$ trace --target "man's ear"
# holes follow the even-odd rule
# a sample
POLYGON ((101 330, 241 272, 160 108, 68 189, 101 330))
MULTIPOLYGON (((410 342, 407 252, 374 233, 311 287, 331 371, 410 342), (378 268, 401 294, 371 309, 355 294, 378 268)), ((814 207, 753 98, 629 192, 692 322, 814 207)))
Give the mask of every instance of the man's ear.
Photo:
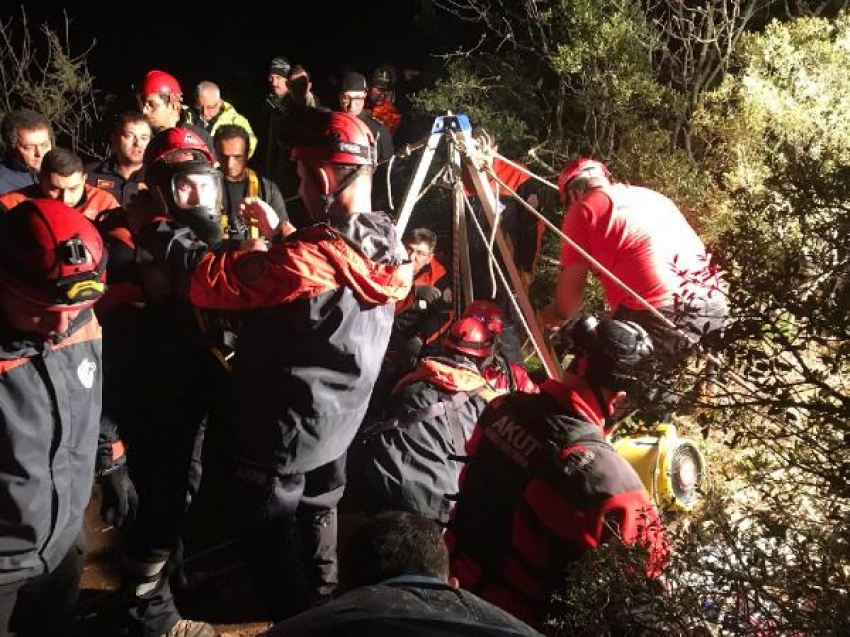
POLYGON ((449 577, 447 580, 447 584, 453 588, 458 589, 460 588, 460 586, 458 578, 454 577, 449 577))
POLYGON ((324 166, 320 166, 317 171, 317 173, 319 176, 319 183, 321 187, 322 194, 327 195, 331 193, 330 186, 330 181, 328 173, 324 166))

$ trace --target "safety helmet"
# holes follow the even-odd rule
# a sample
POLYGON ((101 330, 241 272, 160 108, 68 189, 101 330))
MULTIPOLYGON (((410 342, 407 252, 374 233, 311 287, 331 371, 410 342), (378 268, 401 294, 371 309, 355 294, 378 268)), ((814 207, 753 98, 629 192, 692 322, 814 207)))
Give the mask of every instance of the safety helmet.
POLYGON ((641 386, 641 377, 646 371, 654 351, 652 340, 644 328, 635 322, 611 319, 600 321, 592 317, 582 317, 571 328, 569 334, 576 356, 572 370, 592 384, 606 387, 615 391, 631 391, 641 386))
POLYGON ((477 358, 487 358, 493 355, 495 336, 482 322, 475 318, 467 317, 458 320, 451 325, 444 339, 444 348, 477 358))
POLYGON ((504 316, 498 305, 492 301, 488 300, 475 300, 468 305, 462 317, 471 317, 478 320, 497 336, 502 334, 504 323, 504 316))
POLYGON ((371 85, 374 87, 387 90, 391 90, 394 86, 396 73, 394 68, 386 65, 378 67, 373 73, 371 85))
POLYGON ((92 223, 78 212, 58 200, 36 199, 22 202, 0 217, 0 283, 13 294, 51 311, 61 311, 83 309, 95 303, 105 291, 106 257, 101 236, 92 223))
POLYGON ((150 70, 143 79, 137 93, 140 95, 157 94, 182 95, 182 90, 175 77, 165 72, 158 70, 150 70))
POLYGON ((160 198, 168 213, 175 219, 191 228, 200 239, 212 245, 221 240, 221 218, 224 187, 221 172, 214 167, 214 157, 199 135, 191 129, 177 127, 161 131, 150 142, 145 153, 145 181, 150 191, 160 198))
POLYGON ((202 138, 194 131, 187 128, 176 127, 164 130, 154 136, 146 148, 144 156, 144 165, 149 166, 162 162, 169 164, 191 161, 204 162, 211 165, 215 164, 215 157, 202 138))
POLYGON ((356 116, 342 112, 319 111, 312 108, 304 114, 300 123, 299 134, 293 144, 291 159, 312 162, 328 162, 338 164, 375 166, 377 162, 376 140, 368 126, 356 116))
POLYGON ((590 158, 579 158, 567 164, 562 170, 559 176, 558 183, 558 189, 562 199, 566 201, 568 184, 577 178, 584 178, 603 177, 610 180, 610 172, 604 163, 590 158))

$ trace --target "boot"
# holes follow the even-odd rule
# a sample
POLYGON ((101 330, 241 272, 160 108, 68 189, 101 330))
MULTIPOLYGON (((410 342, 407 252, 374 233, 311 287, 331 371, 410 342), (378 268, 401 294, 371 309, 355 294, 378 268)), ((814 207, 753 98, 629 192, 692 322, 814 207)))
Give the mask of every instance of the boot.
POLYGON ((214 628, 208 623, 195 621, 187 619, 180 619, 169 631, 161 637, 216 637, 217 634, 214 628))

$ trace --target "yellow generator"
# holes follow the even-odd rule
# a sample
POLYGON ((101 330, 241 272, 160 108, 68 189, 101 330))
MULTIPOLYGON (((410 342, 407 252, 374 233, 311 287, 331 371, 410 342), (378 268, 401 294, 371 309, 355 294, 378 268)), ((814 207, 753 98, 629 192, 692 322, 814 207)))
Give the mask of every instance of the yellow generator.
POLYGON ((630 436, 616 440, 613 444, 618 453, 634 468, 654 502, 662 510, 689 511, 693 509, 699 498, 699 492, 705 478, 705 462, 703 456, 691 441, 678 437, 675 426, 668 424, 659 424, 654 431, 641 430, 630 436))

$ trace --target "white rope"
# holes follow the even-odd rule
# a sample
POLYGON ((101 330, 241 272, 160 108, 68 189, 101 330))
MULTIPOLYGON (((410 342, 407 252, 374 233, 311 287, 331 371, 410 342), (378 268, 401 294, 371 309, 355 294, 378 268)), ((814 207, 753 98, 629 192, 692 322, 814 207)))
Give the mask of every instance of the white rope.
POLYGON ((464 197, 465 207, 488 251, 491 267, 498 275, 507 296, 514 310, 514 314, 518 317, 528 338, 532 343, 537 354, 540 360, 544 360, 543 354, 533 336, 531 328, 512 290, 491 246, 487 241, 486 234, 480 224, 473 210, 468 197, 464 191, 464 197))

